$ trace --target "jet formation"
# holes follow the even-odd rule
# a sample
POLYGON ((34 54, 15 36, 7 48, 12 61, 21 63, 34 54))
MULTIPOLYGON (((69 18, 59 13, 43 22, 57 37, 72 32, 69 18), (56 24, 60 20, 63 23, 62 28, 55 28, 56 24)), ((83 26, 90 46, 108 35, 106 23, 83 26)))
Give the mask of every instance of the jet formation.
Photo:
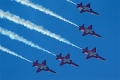
MULTIPOLYGON (((61 60, 60 66, 62 66, 66 64, 68 64, 72 65, 76 67, 81 67, 79 65, 73 62, 70 58, 70 53, 66 54, 67 55, 63 57, 61 52, 59 55, 56 55, 56 60, 61 60)), ((96 48, 95 46, 92 50, 88 50, 88 47, 84 48, 86 49, 81 49, 84 51, 81 53, 86 54, 87 54, 87 55, 86 59, 95 58, 105 61, 106 59, 98 55, 97 51, 96 53, 96 48)), ((38 68, 36 72, 37 73, 43 71, 48 71, 53 73, 57 73, 55 71, 50 69, 46 64, 46 60, 44 60, 41 64, 37 62, 39 61, 37 59, 34 63, 33 61, 33 67, 37 67, 38 68)), ((92 25, 91 25, 87 28, 84 27, 84 23, 81 27, 80 25, 78 30, 82 31, 83 32, 82 36, 85 36, 89 34, 97 37, 102 37, 102 36, 98 34, 92 29, 92 25)), ((90 8, 90 3, 85 6, 82 5, 82 1, 80 4, 77 4, 77 8, 79 8, 81 10, 80 13, 87 12, 98 15, 100 14, 94 11, 90 8)))

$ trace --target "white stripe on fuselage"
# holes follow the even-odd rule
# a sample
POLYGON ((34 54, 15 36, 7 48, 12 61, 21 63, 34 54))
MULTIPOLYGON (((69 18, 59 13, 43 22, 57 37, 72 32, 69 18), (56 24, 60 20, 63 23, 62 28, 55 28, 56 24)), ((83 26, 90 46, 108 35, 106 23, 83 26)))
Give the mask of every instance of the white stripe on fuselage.
POLYGON ((85 11, 90 11, 90 8, 85 6, 83 7, 79 7, 79 10, 83 10, 82 9, 85 11))
POLYGON ((93 52, 89 52, 90 54, 90 56, 96 56, 97 53, 93 52))
POLYGON ((90 29, 86 29, 85 32, 88 33, 92 33, 92 30, 90 29))
POLYGON ((83 8, 80 7, 77 9, 81 10, 83 8))
POLYGON ((63 62, 70 62, 70 59, 63 59, 63 62))
POLYGON ((92 52, 85 52, 85 54, 89 54, 91 56, 96 56, 97 53, 90 51, 92 52))
POLYGON ((88 11, 90 11, 90 8, 88 7, 83 7, 83 10, 88 11))
POLYGON ((46 65, 42 65, 41 67, 40 65, 40 69, 47 69, 47 66, 46 65))

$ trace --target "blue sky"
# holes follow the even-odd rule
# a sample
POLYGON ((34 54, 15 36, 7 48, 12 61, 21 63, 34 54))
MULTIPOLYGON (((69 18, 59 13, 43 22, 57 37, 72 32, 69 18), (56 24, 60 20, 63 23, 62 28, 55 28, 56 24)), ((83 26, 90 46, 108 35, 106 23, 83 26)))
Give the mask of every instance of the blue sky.
POLYGON ((81 50, 54 39, 40 33, 36 31, 28 29, 21 25, 13 23, 13 22, 6 19, 1 19, 0 17, 0 27, 12 31, 29 40, 50 51, 56 54, 62 53, 64 57, 67 53, 71 53, 71 58, 73 61, 81 66, 81 68, 79 68, 69 65, 59 66, 60 62, 60 61, 55 60, 56 57, 41 50, 36 49, 24 44, 24 43, 14 40, 13 40, 8 37, 1 34, 0 35, 0 45, 7 48, 32 61, 34 61, 38 59, 40 63, 44 60, 47 60, 47 64, 49 67, 57 72, 57 74, 53 74, 49 72, 43 71, 37 74, 36 72, 37 68, 35 67, 33 68, 31 63, 9 54, 0 50, 0 80, 39 80, 92 80, 119 80, 120 70, 119 71, 120 64, 119 66, 120 61, 119 56, 119 22, 119 10, 120 12, 119 4, 119 0, 81 0, 83 1, 78 0, 74 0, 74 2, 78 3, 82 2, 84 6, 85 5, 89 3, 91 3, 91 7, 92 9, 100 14, 100 16, 92 15, 94 14, 86 13, 80 14, 78 8, 77 10, 76 6, 70 3, 65 0, 50 0, 48 3, 48 0, 32 0, 33 3, 41 5, 46 8, 73 22, 77 24, 77 25, 81 25, 84 24, 86 28, 87 27, 92 24, 93 25, 93 29, 97 33, 103 36, 102 38, 99 38, 89 35, 83 37, 81 31, 79 31, 77 27, 51 16, 27 6, 21 4, 14 1, 6 0, 0 0, 0 9, 4 11, 10 11, 10 13, 14 14, 20 17, 30 21, 35 24, 43 26, 46 29, 61 36, 66 39, 78 46, 84 48, 88 46, 90 50, 94 47, 98 48, 97 49, 97 53, 101 56, 103 57, 108 61, 106 62, 92 58, 88 60, 85 59, 87 55, 83 54, 81 50))

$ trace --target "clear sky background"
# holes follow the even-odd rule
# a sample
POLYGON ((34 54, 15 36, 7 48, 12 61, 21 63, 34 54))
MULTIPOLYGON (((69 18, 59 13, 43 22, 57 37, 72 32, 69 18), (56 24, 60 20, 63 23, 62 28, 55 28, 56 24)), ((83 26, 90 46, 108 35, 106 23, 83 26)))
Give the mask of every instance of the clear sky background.
POLYGON ((32 0, 33 3, 41 5, 46 8, 79 25, 80 25, 84 24, 86 28, 87 27, 92 24, 93 26, 93 30, 104 37, 100 38, 94 36, 88 35, 83 37, 82 35, 83 33, 75 26, 58 19, 52 16, 48 15, 44 13, 16 2, 15 1, 5 0, 0 0, 0 8, 4 11, 10 11, 10 13, 12 13, 32 22, 38 25, 40 25, 52 32, 62 36, 64 38, 82 48, 89 47, 90 51, 93 47, 97 47, 97 53, 108 61, 105 62, 98 59, 92 58, 88 60, 86 60, 86 54, 82 54, 81 50, 54 39, 40 33, 36 31, 28 29, 21 25, 16 24, 6 19, 0 19, 0 27, 14 32, 27 39, 52 52, 56 54, 62 53, 64 57, 67 53, 71 53, 71 59, 76 63, 80 65, 80 68, 75 67, 70 65, 66 65, 60 66, 59 67, 60 61, 54 60, 57 58, 56 57, 52 55, 24 44, 24 43, 14 40, 13 40, 8 37, 1 34, 0 35, 0 45, 9 49, 15 52, 32 61, 34 61, 38 59, 40 63, 44 60, 47 60, 47 64, 49 67, 57 72, 57 74, 54 74, 49 72, 43 71, 39 73, 36 73, 37 68, 36 67, 32 67, 32 64, 26 61, 14 56, 0 50, 0 80, 120 80, 120 76, 119 78, 120 72, 120 60, 119 53, 120 55, 119 38, 119 34, 120 28, 119 30, 120 24, 119 26, 120 19, 119 21, 120 15, 119 16, 120 9, 119 0, 74 0, 75 3, 79 3, 82 2, 84 6, 85 5, 89 3, 91 3, 91 7, 92 9, 100 14, 100 16, 94 15, 89 13, 85 13, 81 14, 78 12, 80 12, 76 7, 75 5, 70 3, 65 0, 32 0))

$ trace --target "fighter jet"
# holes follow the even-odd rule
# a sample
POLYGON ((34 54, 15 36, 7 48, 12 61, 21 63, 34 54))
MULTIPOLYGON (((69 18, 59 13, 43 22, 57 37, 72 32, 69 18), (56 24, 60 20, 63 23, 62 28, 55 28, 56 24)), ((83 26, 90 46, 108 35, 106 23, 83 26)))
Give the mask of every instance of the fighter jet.
POLYGON ((69 64, 73 65, 77 67, 79 67, 79 65, 73 62, 70 58, 70 54, 69 53, 64 57, 62 57, 62 53, 61 53, 58 55, 57 56, 56 60, 61 60, 60 66, 64 65, 65 64, 69 64))
POLYGON ((37 71, 35 72, 37 73, 43 70, 46 71, 53 72, 51 73, 56 73, 56 72, 50 69, 46 64, 46 60, 44 60, 41 64, 37 62, 39 61, 37 59, 34 63, 33 61, 33 68, 34 66, 38 67, 37 71))
POLYGON ((87 28, 84 27, 84 23, 82 26, 79 26, 79 30, 82 30, 80 31, 85 32, 81 35, 84 36, 88 34, 89 34, 99 37, 103 37, 99 35, 100 34, 94 33, 96 32, 92 30, 92 25, 91 25, 87 28))
POLYGON ((87 12, 89 12, 93 14, 99 15, 97 12, 93 11, 90 7, 90 3, 85 6, 82 5, 82 1, 79 5, 78 3, 76 8, 79 8, 81 10, 80 13, 87 12))
POLYGON ((85 58, 87 59, 92 58, 92 57, 97 58, 101 60, 107 60, 99 56, 96 52, 96 47, 94 47, 91 51, 87 49, 89 48, 87 46, 84 50, 83 48, 83 52, 81 52, 89 55, 85 58))

